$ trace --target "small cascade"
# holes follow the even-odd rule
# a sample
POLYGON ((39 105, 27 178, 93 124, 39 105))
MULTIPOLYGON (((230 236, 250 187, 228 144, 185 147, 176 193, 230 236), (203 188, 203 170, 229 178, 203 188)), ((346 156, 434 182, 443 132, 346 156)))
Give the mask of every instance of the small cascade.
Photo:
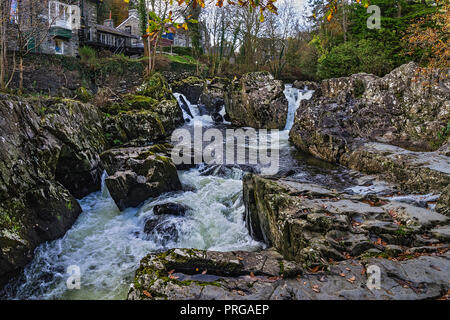
POLYGON ((294 123, 295 114, 302 100, 309 100, 314 92, 314 90, 310 90, 306 87, 302 90, 295 88, 290 84, 287 84, 285 87, 284 93, 288 101, 288 113, 286 122, 285 131, 290 131, 294 123))
MULTIPOLYGON (((191 122, 189 123, 197 122, 201 122, 203 125, 210 126, 214 125, 215 123, 212 117, 212 115, 206 114, 200 110, 199 105, 191 104, 187 98, 183 94, 179 93, 173 93, 174 97, 178 100, 179 105, 183 112, 183 116, 186 122, 191 122)), ((217 113, 223 118, 225 115, 225 107, 223 106, 221 110, 217 113)), ((231 124, 228 122, 224 121, 225 124, 231 124)))
POLYGON ((101 194, 103 198, 110 198, 110 194, 105 182, 105 181, 108 176, 106 170, 104 170, 101 177, 101 194))

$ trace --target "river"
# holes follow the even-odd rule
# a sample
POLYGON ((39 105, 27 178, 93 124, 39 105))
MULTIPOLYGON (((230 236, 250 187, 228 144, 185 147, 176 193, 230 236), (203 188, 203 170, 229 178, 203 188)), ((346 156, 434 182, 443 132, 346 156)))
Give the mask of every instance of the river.
MULTIPOLYGON (((264 245, 252 239, 245 225, 242 191, 242 177, 244 173, 239 167, 210 167, 200 165, 188 171, 179 171, 179 175, 184 191, 164 194, 157 198, 149 199, 137 208, 129 208, 120 212, 103 183, 102 190, 89 195, 79 201, 83 211, 73 226, 62 238, 42 244, 36 249, 34 259, 24 270, 20 277, 7 285, 3 294, 6 299, 125 299, 130 284, 141 259, 148 253, 165 250, 169 248, 194 248, 221 251, 244 250, 251 251, 261 249, 264 245), (152 211, 153 205, 173 202, 189 206, 191 209, 185 217, 165 217, 157 230, 149 234, 143 232, 146 220, 156 217, 152 211), (80 271, 81 289, 69 290, 66 283, 68 277, 67 270, 68 266, 78 266, 80 271)), ((338 189, 345 189, 360 193, 390 191, 390 186, 374 180, 363 180, 358 174, 299 153, 289 143, 288 134, 293 124, 295 113, 302 99, 310 99, 313 92, 306 89, 300 90, 286 84, 285 94, 289 102, 289 108, 286 126, 279 134, 280 174, 295 181, 318 183, 338 189)), ((215 125, 210 116, 201 115, 198 106, 188 104, 192 118, 184 110, 184 117, 192 119, 183 126, 191 131, 197 122, 206 127, 215 127, 223 131, 232 126, 228 123, 215 125)), ((175 94, 176 98, 180 99, 180 94, 175 94)))

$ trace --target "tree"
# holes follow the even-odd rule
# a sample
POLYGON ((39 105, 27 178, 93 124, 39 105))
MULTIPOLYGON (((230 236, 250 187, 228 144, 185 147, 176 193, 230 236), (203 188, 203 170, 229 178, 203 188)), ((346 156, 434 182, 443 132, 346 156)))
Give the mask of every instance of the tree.
POLYGON ((49 17, 48 2, 39 0, 8 0, 2 2, 0 15, 1 19, 0 26, 0 44, 1 48, 0 61, 1 68, 0 79, 2 90, 7 88, 17 68, 19 72, 19 91, 23 91, 23 82, 24 60, 25 56, 32 52, 36 52, 43 42, 47 39, 52 21, 55 17, 49 17), (12 50, 12 65, 8 63, 8 50, 12 50), (8 71, 10 74, 9 81, 7 75, 8 71), (15 64, 18 59, 18 65, 15 64))
POLYGON ((421 62, 431 67, 450 67, 450 3, 443 1, 437 1, 438 9, 433 13, 423 17, 418 18, 407 30, 406 36, 402 39, 405 46, 405 53, 410 56, 416 57, 421 62))
MULTIPOLYGON (((13 73, 11 73, 11 76, 8 76, 8 71, 9 67, 8 62, 8 43, 7 38, 9 26, 11 22, 12 2, 11 0, 5 0, 0 3, 0 89, 4 90, 8 87, 10 82, 11 82, 13 73)), ((15 59, 13 65, 13 71, 15 68, 15 59)))

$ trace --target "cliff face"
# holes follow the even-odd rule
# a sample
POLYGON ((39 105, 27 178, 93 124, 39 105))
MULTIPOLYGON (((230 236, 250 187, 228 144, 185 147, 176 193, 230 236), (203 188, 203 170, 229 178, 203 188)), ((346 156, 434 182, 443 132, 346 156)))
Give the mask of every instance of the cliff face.
POLYGON ((4 283, 11 274, 31 260, 34 248, 41 243, 63 236, 82 211, 75 197, 80 198, 100 188, 101 169, 99 154, 104 150, 105 142, 101 122, 101 113, 91 105, 65 99, 49 99, 37 98, 27 99, 0 94, 0 284, 4 283))

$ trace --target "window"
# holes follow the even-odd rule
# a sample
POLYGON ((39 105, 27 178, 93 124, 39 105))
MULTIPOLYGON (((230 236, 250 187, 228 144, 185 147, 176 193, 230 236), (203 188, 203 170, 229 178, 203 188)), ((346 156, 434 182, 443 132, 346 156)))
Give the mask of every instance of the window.
POLYGON ((131 34, 132 30, 132 27, 130 26, 126 26, 125 29, 126 32, 130 34, 131 34))
POLYGON ((54 1, 50 1, 49 4, 49 21, 52 26, 57 26, 69 29, 71 29, 72 19, 72 14, 71 16, 72 11, 69 5, 62 3, 54 1))
POLYGON ((60 39, 55 39, 55 54, 63 54, 64 52, 64 42, 60 39))

